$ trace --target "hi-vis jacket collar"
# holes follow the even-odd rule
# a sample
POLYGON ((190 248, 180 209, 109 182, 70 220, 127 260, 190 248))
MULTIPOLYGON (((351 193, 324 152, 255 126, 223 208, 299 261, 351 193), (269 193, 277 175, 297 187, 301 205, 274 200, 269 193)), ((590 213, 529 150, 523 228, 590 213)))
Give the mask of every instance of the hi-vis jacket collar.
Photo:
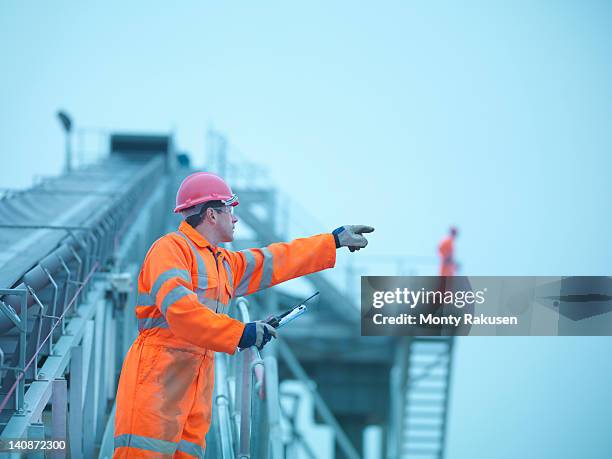
POLYGON ((208 242, 206 238, 199 233, 191 226, 185 221, 182 221, 178 229, 178 230, 184 234, 193 242, 199 247, 202 248, 210 247, 212 249, 212 245, 208 242))

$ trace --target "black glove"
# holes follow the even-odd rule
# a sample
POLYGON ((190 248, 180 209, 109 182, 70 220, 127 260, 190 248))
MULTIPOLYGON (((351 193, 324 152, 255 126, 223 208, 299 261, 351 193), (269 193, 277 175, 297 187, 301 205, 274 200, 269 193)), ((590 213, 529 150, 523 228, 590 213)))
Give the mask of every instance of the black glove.
POLYGON ((362 225, 347 225, 335 229, 332 233, 334 237, 336 245, 336 248, 344 247, 348 247, 351 252, 358 250, 367 246, 368 242, 366 238, 361 234, 366 233, 370 233, 374 231, 373 227, 362 225))
POLYGON ((242 335, 238 345, 239 348, 247 348, 254 345, 261 351, 267 342, 268 343, 272 337, 277 337, 276 330, 268 324, 262 321, 257 321, 255 322, 250 322, 246 324, 242 335))

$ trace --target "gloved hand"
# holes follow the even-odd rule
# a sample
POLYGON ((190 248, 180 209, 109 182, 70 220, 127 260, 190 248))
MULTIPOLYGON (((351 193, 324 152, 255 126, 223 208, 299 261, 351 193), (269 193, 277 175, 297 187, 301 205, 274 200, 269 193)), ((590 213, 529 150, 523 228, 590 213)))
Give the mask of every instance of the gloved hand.
POLYGON ((265 344, 273 337, 277 338, 277 331, 271 326, 262 321, 256 321, 254 322, 250 322, 246 324, 241 338, 238 345, 239 348, 247 348, 255 345, 260 350, 262 350, 265 344))
POLYGON ((361 234, 366 233, 370 233, 374 231, 373 227, 362 225, 347 225, 335 229, 332 233, 336 243, 336 248, 343 247, 348 247, 351 252, 358 250, 367 246, 368 242, 366 238, 361 234))

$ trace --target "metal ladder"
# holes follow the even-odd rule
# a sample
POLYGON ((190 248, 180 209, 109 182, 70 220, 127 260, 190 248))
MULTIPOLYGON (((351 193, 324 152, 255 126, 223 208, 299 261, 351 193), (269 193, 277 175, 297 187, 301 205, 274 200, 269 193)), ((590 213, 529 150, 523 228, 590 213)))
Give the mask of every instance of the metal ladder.
POLYGON ((396 367, 399 371, 397 375, 396 391, 401 402, 397 408, 398 428, 394 436, 395 448, 390 449, 390 456, 402 459, 442 459, 444 454, 452 363, 453 337, 428 336, 430 337, 410 337, 400 344, 396 367))

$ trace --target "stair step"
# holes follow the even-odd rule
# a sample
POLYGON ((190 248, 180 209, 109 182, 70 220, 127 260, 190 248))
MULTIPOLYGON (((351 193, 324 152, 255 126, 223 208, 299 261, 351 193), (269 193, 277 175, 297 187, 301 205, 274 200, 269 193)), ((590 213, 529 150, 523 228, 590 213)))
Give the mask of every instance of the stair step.
POLYGON ((408 423, 404 430, 419 431, 426 431, 435 430, 437 431, 442 429, 443 425, 442 421, 434 423, 426 423, 420 422, 408 423))
POLYGON ((441 404, 445 403, 445 399, 437 399, 430 398, 426 399, 411 399, 407 401, 406 405, 407 405, 419 408, 420 407, 442 408, 441 404))
POLYGON ((435 360, 438 358, 445 358, 451 355, 448 348, 433 347, 424 349, 423 348, 417 349, 414 348, 410 350, 408 358, 411 359, 417 358, 422 359, 430 359, 435 360))
POLYGON ((420 444, 418 445, 423 446, 426 444, 433 447, 439 447, 440 439, 440 435, 433 436, 415 435, 407 435, 404 440, 404 444, 405 443, 409 445, 420 444))
POLYGON ((408 379, 415 376, 421 376, 424 374, 440 377, 446 377, 448 374, 448 365, 438 365, 434 366, 428 365, 411 365, 407 370, 407 375, 408 379))
POLYGON ((446 398, 443 393, 429 394, 414 394, 414 393, 405 398, 405 405, 416 404, 422 402, 422 406, 430 405, 430 401, 432 406, 437 406, 446 402, 446 398))
POLYGON ((406 382, 409 387, 422 381, 433 382, 438 382, 444 384, 449 380, 448 376, 445 372, 441 372, 434 368, 427 368, 429 369, 421 368, 411 368, 407 373, 407 377, 406 382))
POLYGON ((406 438, 413 439, 412 436, 416 436, 418 437, 423 436, 432 440, 439 441, 440 437, 443 433, 444 424, 441 422, 436 424, 418 423, 413 423, 413 425, 407 425, 402 429, 406 438))
POLYGON ((416 391, 420 389, 435 389, 444 392, 448 386, 445 381, 434 380, 430 380, 426 378, 422 378, 407 386, 408 393, 411 393, 412 391, 416 391))
POLYGON ((443 395, 447 392, 445 387, 421 387, 419 388, 411 388, 409 391, 409 395, 416 394, 418 395, 423 394, 423 395, 428 394, 438 394, 443 395))
POLYGON ((443 409, 433 412, 424 412, 422 411, 418 412, 407 410, 405 412, 406 418, 411 420, 415 422, 420 422, 443 421, 444 417, 444 410, 443 409))
POLYGON ((412 405, 416 407, 431 408, 443 408, 446 404, 446 398, 442 396, 434 396, 434 394, 425 394, 421 396, 417 397, 418 394, 412 394, 412 396, 405 399, 404 407, 407 407, 412 405))
POLYGON ((436 455, 436 456, 440 453, 441 449, 439 448, 408 448, 406 449, 402 449, 401 454, 404 455, 436 455))

